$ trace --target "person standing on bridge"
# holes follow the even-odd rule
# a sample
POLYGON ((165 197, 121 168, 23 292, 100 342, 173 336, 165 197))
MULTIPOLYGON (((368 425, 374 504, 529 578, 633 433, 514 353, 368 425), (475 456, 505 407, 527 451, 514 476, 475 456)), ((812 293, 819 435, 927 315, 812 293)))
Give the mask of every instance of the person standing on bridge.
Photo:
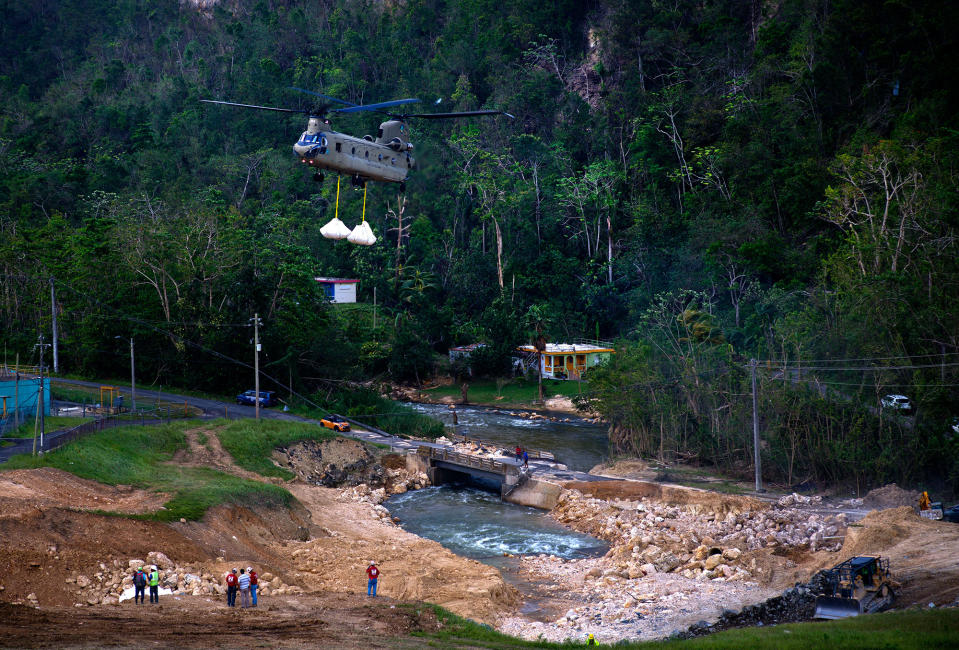
POLYGON ((367 569, 368 583, 368 597, 375 597, 377 589, 378 577, 380 573, 375 561, 371 561, 367 569))

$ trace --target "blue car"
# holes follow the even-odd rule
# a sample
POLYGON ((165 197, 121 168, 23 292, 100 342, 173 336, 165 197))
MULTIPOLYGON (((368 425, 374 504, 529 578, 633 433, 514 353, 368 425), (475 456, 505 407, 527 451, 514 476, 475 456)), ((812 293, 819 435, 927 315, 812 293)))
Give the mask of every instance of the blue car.
MULTIPOLYGON (((236 396, 236 401, 238 405, 243 405, 256 406, 256 390, 249 390, 236 396)), ((260 391, 259 396, 259 402, 261 407, 270 407, 277 405, 277 398, 275 392, 271 391, 260 391)))

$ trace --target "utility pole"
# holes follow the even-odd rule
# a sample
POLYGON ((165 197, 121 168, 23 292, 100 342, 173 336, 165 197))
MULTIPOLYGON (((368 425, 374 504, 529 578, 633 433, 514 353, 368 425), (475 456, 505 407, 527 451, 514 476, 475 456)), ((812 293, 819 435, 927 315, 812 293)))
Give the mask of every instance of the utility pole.
MULTIPOLYGON (((131 379, 131 409, 134 414, 136 410, 135 375, 134 350, 134 337, 129 337, 130 351, 131 379)), ((126 337, 120 336, 115 336, 114 339, 126 340, 126 337)))
POLYGON ((34 450, 34 455, 36 452, 37 422, 39 425, 40 447, 40 452, 43 452, 44 445, 45 423, 45 411, 44 404, 45 400, 44 387, 44 356, 45 348, 51 345, 44 342, 44 337, 41 333, 38 344, 40 364, 39 367, 39 385, 37 397, 37 419, 35 423, 34 450))
POLYGON ((258 421, 260 417, 259 360, 260 343, 259 342, 258 330, 261 322, 256 312, 254 316, 251 320, 254 328, 254 342, 255 364, 255 417, 258 421))
POLYGON ((19 412, 20 414, 19 393, 19 352, 16 356, 15 383, 15 397, 14 418, 15 428, 19 428, 20 424, 20 419, 19 412))
POLYGON ((59 372, 58 355, 58 339, 57 314, 55 292, 55 285, 54 278, 51 276, 49 280, 51 295, 52 317, 52 340, 53 362, 53 372, 59 372))
POLYGON ((754 455, 755 477, 755 489, 757 493, 763 492, 761 476, 761 464, 759 435, 758 412, 756 375, 757 359, 750 359, 750 365, 752 392, 753 418, 753 433, 754 455))

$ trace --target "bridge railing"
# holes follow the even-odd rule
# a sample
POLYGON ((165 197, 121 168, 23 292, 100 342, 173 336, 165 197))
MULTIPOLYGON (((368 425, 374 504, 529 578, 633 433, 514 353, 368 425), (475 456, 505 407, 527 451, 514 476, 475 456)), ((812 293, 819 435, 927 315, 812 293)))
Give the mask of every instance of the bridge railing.
POLYGON ((508 470, 512 466, 502 462, 490 459, 453 451, 445 448, 438 448, 422 446, 417 449, 419 455, 436 460, 444 461, 473 468, 482 470, 493 473, 506 474, 508 470))
MULTIPOLYGON (((473 438, 454 433, 451 433, 447 436, 455 443, 472 443, 480 446, 498 448, 504 448, 505 445, 491 441, 473 438)), ((555 457, 553 453, 545 450, 524 448, 530 459, 537 460, 547 460, 555 463, 555 457)))

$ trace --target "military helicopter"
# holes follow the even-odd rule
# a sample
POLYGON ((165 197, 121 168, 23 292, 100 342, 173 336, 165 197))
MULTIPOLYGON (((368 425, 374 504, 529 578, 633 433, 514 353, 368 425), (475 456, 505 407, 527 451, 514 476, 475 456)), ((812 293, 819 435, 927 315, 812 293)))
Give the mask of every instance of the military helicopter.
POLYGON ((206 103, 297 114, 308 115, 307 127, 292 148, 301 161, 314 170, 313 179, 319 182, 324 181, 324 171, 330 171, 349 176, 354 186, 364 186, 369 181, 400 183, 400 192, 405 191, 405 182, 410 171, 415 168, 413 145, 409 140, 409 131, 406 121, 410 119, 450 119, 491 115, 503 115, 513 119, 513 115, 499 110, 483 110, 459 112, 396 114, 383 109, 419 102, 415 97, 361 105, 300 88, 289 88, 323 99, 327 103, 312 109, 296 109, 254 105, 212 100, 199 100, 206 103), (333 131, 330 127, 329 113, 346 114, 362 111, 371 111, 387 115, 390 119, 380 124, 376 138, 369 135, 360 138, 333 131), (332 104, 341 104, 345 107, 331 109, 332 104))

